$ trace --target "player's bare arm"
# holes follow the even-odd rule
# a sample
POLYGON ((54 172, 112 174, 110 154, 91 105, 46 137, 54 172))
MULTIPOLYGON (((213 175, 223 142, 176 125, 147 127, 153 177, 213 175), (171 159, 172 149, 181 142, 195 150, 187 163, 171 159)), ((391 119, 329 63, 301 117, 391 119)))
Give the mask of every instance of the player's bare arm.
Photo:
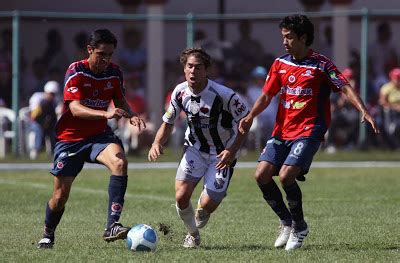
POLYGON ((219 161, 216 166, 216 169, 222 170, 229 167, 231 165, 235 158, 237 152, 240 148, 244 140, 247 135, 247 132, 245 133, 238 132, 234 142, 230 147, 224 150, 219 154, 218 153, 217 157, 219 161))
POLYGON ((128 104, 125 99, 121 100, 117 99, 114 99, 114 102, 115 106, 124 110, 127 112, 127 115, 123 117, 131 119, 130 120, 130 123, 134 126, 136 126, 141 132, 141 130, 146 128, 146 124, 144 120, 143 119, 139 117, 137 113, 133 112, 128 104))
POLYGON ((83 105, 78 100, 74 100, 69 103, 69 107, 73 116, 79 118, 90 120, 107 119, 114 119, 112 118, 118 119, 127 115, 127 112, 122 109, 118 108, 111 109, 107 111, 93 109, 83 105))
POLYGON ((249 131, 252 125, 253 121, 254 118, 259 114, 266 108, 267 108, 271 101, 272 97, 267 95, 266 93, 262 93, 258 98, 255 103, 250 113, 240 121, 238 129, 240 133, 245 134, 249 131))
POLYGON ((380 132, 378 127, 374 119, 370 114, 359 96, 354 90, 351 86, 347 85, 342 88, 343 92, 351 103, 358 109, 361 114, 361 122, 365 122, 366 121, 370 123, 375 133, 379 133, 380 132))
POLYGON ((163 146, 166 142, 172 132, 173 128, 173 126, 174 125, 163 122, 158 130, 154 140, 148 154, 148 160, 151 161, 155 161, 162 153, 163 155, 163 146))

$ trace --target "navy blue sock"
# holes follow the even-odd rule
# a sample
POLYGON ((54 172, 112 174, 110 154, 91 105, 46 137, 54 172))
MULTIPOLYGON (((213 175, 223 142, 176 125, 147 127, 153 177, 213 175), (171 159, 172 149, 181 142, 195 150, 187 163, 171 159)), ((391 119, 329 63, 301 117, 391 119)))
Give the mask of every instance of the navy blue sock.
POLYGON ((61 208, 63 209, 59 211, 55 211, 50 208, 48 202, 46 205, 46 214, 45 221, 44 232, 43 237, 52 239, 54 242, 54 233, 59 223, 64 212, 65 208, 61 208))
POLYGON ((290 226, 292 225, 292 218, 290 213, 283 200, 283 198, 281 192, 273 179, 269 183, 262 185, 258 185, 261 190, 263 194, 263 197, 280 219, 280 220, 283 225, 290 226))
POLYGON ((300 231, 305 229, 307 226, 304 220, 302 205, 302 194, 301 190, 296 182, 295 183, 288 186, 283 186, 284 191, 286 192, 289 209, 292 216, 293 222, 293 228, 300 231))
POLYGON ((110 178, 108 190, 109 195, 108 214, 107 227, 108 227, 113 223, 119 220, 122 210, 124 202, 124 198, 127 186, 127 180, 128 176, 119 176, 111 175, 110 178))

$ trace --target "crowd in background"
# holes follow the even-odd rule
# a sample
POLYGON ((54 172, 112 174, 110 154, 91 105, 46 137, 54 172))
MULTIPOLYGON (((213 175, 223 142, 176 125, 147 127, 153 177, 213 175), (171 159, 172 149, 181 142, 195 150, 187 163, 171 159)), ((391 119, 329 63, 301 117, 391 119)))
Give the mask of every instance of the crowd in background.
MULTIPOLYGON (((393 42, 390 24, 383 22, 376 26, 376 40, 369 45, 368 99, 366 103, 378 122, 382 132, 380 136, 373 136, 371 130, 367 130, 368 144, 359 145, 359 114, 344 98, 340 93, 334 94, 331 104, 332 110, 332 124, 322 148, 331 154, 338 149, 351 149, 357 146, 396 149, 400 146, 400 72, 398 56, 393 42)), ((63 35, 56 29, 50 29, 46 36, 47 43, 41 55, 28 64, 24 55, 25 50, 20 49, 20 111, 19 115, 24 124, 24 151, 34 160, 39 152, 45 149, 50 153, 54 144, 54 126, 62 108, 62 88, 66 69, 70 63, 87 58, 86 48, 88 36, 86 32, 80 32, 74 36, 75 54, 70 58, 64 48, 63 35)), ((209 39, 205 30, 197 29, 194 35, 194 46, 203 48, 210 54, 214 62, 209 73, 210 78, 233 89, 243 97, 251 108, 261 91, 270 66, 277 55, 269 53, 252 34, 252 23, 248 20, 238 21, 239 40, 231 41, 217 41, 209 39)), ((146 102, 146 63, 147 59, 146 48, 143 44, 143 32, 137 28, 125 28, 113 59, 123 70, 127 100, 134 111, 140 114, 148 123, 147 129, 140 133, 125 121, 110 124, 121 137, 127 152, 140 154, 142 149, 149 147, 154 136, 154 126, 149 119, 149 108, 146 102)), ((0 107, 11 108, 12 104, 12 30, 5 29, 1 32, 0 49, 0 107)), ((275 97, 268 109, 258 116, 251 130, 245 145, 246 149, 261 149, 272 132, 279 98, 275 97)), ((176 85, 183 81, 183 71, 177 55, 176 60, 165 60, 165 103, 168 104, 171 92, 176 85)), ((349 67, 342 71, 353 87, 359 91, 360 73, 360 56, 358 51, 351 50, 349 67)), ((319 51, 328 57, 332 56, 332 30, 329 25, 324 28, 325 42, 319 51)), ((186 122, 176 125, 170 145, 177 148, 181 148, 186 122)))

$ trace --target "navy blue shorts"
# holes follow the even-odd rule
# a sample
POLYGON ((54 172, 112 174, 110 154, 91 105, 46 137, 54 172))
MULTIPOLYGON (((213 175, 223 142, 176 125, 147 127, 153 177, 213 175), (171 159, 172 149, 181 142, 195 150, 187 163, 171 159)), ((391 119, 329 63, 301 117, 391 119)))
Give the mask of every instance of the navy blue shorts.
POLYGON ((122 141, 112 132, 110 131, 103 134, 96 136, 90 138, 82 141, 72 142, 58 141, 55 146, 54 153, 54 160, 53 167, 50 171, 50 173, 56 176, 60 175, 65 176, 77 176, 82 169, 85 162, 97 163, 96 158, 109 144, 114 143, 119 144, 123 148, 122 141))
POLYGON ((304 137, 294 140, 287 141, 274 137, 268 140, 265 147, 258 160, 259 161, 266 161, 276 166, 279 170, 282 165, 297 166, 301 168, 301 174, 305 174, 308 173, 310 167, 314 156, 318 149, 320 145, 320 141, 308 137, 304 137))

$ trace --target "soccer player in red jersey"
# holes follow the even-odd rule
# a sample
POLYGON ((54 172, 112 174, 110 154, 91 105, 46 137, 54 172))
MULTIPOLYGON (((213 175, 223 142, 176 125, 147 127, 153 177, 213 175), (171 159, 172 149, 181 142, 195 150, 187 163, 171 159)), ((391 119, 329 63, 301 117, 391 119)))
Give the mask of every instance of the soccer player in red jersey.
POLYGON ((274 245, 276 247, 285 247, 286 251, 300 248, 309 231, 308 226, 304 219, 302 205, 302 194, 296 180, 304 181, 314 156, 318 149, 330 124, 330 102, 329 98, 331 92, 343 92, 347 98, 360 112, 362 122, 366 121, 370 123, 375 133, 379 133, 376 123, 357 94, 333 63, 326 57, 313 51, 310 47, 314 38, 314 26, 305 15, 294 15, 283 18, 279 25, 287 54, 276 59, 271 67, 263 88, 263 92, 256 101, 249 115, 242 119, 239 125, 240 132, 247 132, 250 128, 254 118, 268 106, 273 96, 280 94, 280 102, 272 137, 268 140, 264 149, 260 156, 256 171, 255 178, 264 198, 280 219, 280 233, 274 245), (274 174, 278 176, 286 195, 288 207, 284 203, 281 192, 273 179, 274 174))
POLYGON ((109 198, 107 223, 103 238, 107 242, 125 238, 130 228, 122 226, 118 221, 120 217, 124 202, 124 197, 127 185, 127 162, 121 141, 111 130, 107 124, 107 120, 112 119, 129 118, 132 125, 137 126, 139 130, 146 127, 145 122, 130 109, 124 97, 123 78, 119 67, 111 62, 111 58, 117 45, 117 41, 113 33, 106 29, 98 29, 91 34, 87 48, 90 58, 70 64, 66 73, 64 89, 64 109, 56 127, 56 135, 57 141, 54 151, 54 165, 50 172, 54 177, 54 188, 52 196, 47 204, 43 237, 38 243, 38 248, 53 248, 55 236, 54 234, 63 214, 73 181, 82 169, 85 161, 103 164, 110 170, 111 174, 108 188, 109 198), (107 109, 112 100, 116 108, 107 109))

